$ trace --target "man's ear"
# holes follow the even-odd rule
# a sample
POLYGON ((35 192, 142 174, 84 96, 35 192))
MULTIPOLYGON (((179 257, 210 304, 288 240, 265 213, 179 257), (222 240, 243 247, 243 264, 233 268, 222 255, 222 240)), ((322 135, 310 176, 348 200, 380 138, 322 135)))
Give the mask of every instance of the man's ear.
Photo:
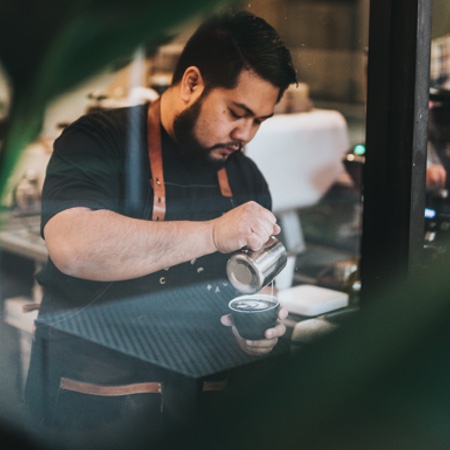
POLYGON ((203 78, 199 69, 195 66, 189 66, 185 71, 181 81, 181 95, 183 100, 188 103, 192 101, 197 99, 202 92, 204 88, 204 83, 203 78))

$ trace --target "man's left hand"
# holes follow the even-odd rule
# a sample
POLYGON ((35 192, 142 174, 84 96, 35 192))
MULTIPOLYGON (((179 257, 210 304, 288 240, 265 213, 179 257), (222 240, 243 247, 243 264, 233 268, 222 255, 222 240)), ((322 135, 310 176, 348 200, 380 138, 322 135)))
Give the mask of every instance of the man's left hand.
POLYGON ((278 342, 278 338, 284 335, 286 331, 286 326, 281 322, 288 316, 288 310, 281 305, 278 316, 279 322, 275 327, 267 329, 265 332, 266 339, 258 340, 247 340, 241 337, 233 322, 231 314, 224 315, 220 319, 221 323, 225 326, 231 327, 233 333, 241 349, 248 354, 255 355, 265 355, 271 352, 278 342))

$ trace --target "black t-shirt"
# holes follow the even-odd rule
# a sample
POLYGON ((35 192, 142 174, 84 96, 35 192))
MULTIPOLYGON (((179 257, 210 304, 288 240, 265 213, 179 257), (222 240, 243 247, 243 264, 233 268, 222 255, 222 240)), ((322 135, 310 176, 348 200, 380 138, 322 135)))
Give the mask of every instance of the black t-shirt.
MULTIPOLYGON (((87 207, 95 210, 106 209, 122 214, 148 220, 152 215, 153 194, 147 147, 147 114, 148 104, 93 113, 82 117, 65 129, 55 143, 54 151, 48 166, 42 197, 42 229, 51 217, 63 210, 74 207, 87 207), (127 197, 127 192, 133 192, 138 200, 131 209, 127 197), (134 172, 130 181, 125 175, 129 164, 140 169, 134 172), (134 187, 130 191, 130 182, 134 187)), ((254 162, 239 152, 230 156, 226 168, 233 197, 227 198, 221 195, 217 177, 217 171, 204 162, 184 160, 181 156, 177 146, 162 128, 163 166, 166 190, 166 220, 210 220, 240 204, 253 200, 270 210, 271 202, 267 184, 254 162)), ((208 280, 226 279, 225 265, 228 257, 217 252, 144 277, 111 283, 85 280, 65 275, 56 268, 50 259, 36 279, 44 286, 44 297, 41 307, 41 312, 68 307, 83 306, 95 302, 121 298, 208 280)))

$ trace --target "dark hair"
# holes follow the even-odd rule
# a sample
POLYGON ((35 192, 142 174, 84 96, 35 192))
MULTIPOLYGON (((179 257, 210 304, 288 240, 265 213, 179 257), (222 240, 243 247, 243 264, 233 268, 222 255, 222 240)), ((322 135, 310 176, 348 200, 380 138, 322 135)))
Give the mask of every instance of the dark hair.
POLYGON ((207 90, 216 87, 230 89, 236 86, 240 74, 243 69, 250 69, 265 80, 280 88, 279 100, 289 84, 297 82, 295 70, 292 63, 290 52, 275 30, 264 20, 248 12, 242 12, 235 14, 224 14, 212 17, 201 25, 188 41, 180 57, 175 69, 172 82, 176 84, 180 82, 185 71, 190 66, 196 66, 201 72, 207 90))

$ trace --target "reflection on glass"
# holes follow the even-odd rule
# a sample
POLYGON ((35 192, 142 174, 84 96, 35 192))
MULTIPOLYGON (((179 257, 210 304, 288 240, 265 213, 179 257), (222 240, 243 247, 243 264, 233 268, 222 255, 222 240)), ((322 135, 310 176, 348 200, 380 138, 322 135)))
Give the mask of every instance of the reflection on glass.
POLYGON ((358 267, 362 226, 362 169, 365 158, 365 102, 369 1, 318 2, 307 0, 291 0, 282 2, 267 2, 251 4, 250 9, 258 12, 268 8, 267 16, 274 24, 282 24, 281 35, 291 49, 300 84, 296 91, 297 109, 288 95, 278 107, 278 115, 262 127, 260 134, 247 146, 248 154, 256 161, 268 179, 274 199, 274 207, 284 231, 284 238, 289 250, 297 254, 294 284, 310 283, 329 288, 349 292, 352 304, 357 304, 360 284, 358 267), (277 159, 269 150, 277 147, 277 159), (276 3, 278 7, 266 8, 276 3))
POLYGON ((448 240, 447 231, 450 227, 447 217, 449 212, 448 199, 450 160, 450 131, 449 127, 450 111, 450 60, 449 56, 450 42, 450 27, 448 23, 448 16, 450 12, 447 2, 433 1, 432 36, 430 54, 430 94, 428 124, 428 134, 426 180, 425 242, 426 256, 425 266, 439 258, 441 254, 445 252, 448 246, 448 240))
MULTIPOLYGON (((230 249, 226 246, 214 257, 195 255, 180 268, 161 266, 156 276, 146 278, 143 289, 131 290, 129 263, 120 252, 109 254, 123 263, 111 278, 125 279, 113 284, 107 276, 91 277, 95 268, 82 264, 78 273, 59 274, 60 284, 53 290, 55 296, 63 292, 69 304, 60 311, 48 300, 37 322, 38 345, 33 354, 37 380, 46 382, 54 373, 52 365, 59 365, 58 389, 49 397, 35 389, 32 419, 40 419, 55 406, 51 424, 64 424, 75 408, 81 408, 76 420, 71 422, 75 429, 119 418, 127 425, 133 421, 135 412, 150 411, 159 424, 161 408, 174 416, 191 412, 192 390, 221 391, 227 382, 227 370, 260 358, 261 350, 230 333, 227 302, 237 294, 223 276, 225 271, 212 269, 214 263, 224 268, 230 249), (175 385, 180 401, 164 404, 164 393, 175 385), (157 366, 157 377, 148 378, 148 364, 157 366), (98 373, 108 373, 107 386, 97 377, 98 373), (193 277, 187 285, 177 284, 185 276, 193 277), (75 358, 75 353, 85 355, 81 362, 75 358), (76 352, 67 351, 68 340, 76 352), (152 299, 148 295, 148 286, 152 284, 152 299), (76 284, 76 277, 89 280, 76 284)), ((359 287, 358 266, 361 231, 362 187, 361 168, 364 161, 365 95, 365 52, 367 41, 368 1, 321 2, 288 0, 245 3, 234 9, 246 9, 273 24, 291 52, 299 83, 289 87, 273 112, 258 100, 268 89, 258 79, 240 80, 252 93, 247 102, 253 106, 250 111, 232 97, 235 86, 227 87, 224 101, 231 121, 246 123, 248 116, 264 121, 252 142, 239 149, 255 161, 268 183, 281 234, 291 259, 296 257, 289 290, 305 283, 349 294, 344 313, 357 308, 359 287)), ((82 114, 89 113, 100 122, 109 116, 100 114, 119 108, 115 117, 125 121, 120 140, 123 146, 141 146, 147 137, 134 132, 139 125, 145 124, 147 105, 166 93, 177 61, 192 25, 188 25, 174 40, 147 54, 141 47, 125 64, 92 78, 49 105, 40 138, 32 146, 40 145, 49 160, 54 140, 82 114), (132 114, 124 114, 122 107, 131 107, 132 114)), ((6 337, 0 345, 6 356, 1 361, 14 361, 6 370, 11 379, 0 388, 8 392, 10 400, 1 405, 24 426, 29 424, 23 402, 25 376, 37 310, 43 295, 34 278, 48 255, 36 227, 39 217, 27 189, 32 179, 20 177, 9 192, 22 194, 20 208, 16 194, 6 206, 9 213, 1 243, 6 254, 4 266, 16 262, 14 274, 3 266, 2 297, 9 318, 0 327, 6 337)), ((165 180, 166 196, 184 209, 180 216, 165 216, 163 220, 192 220, 192 205, 201 205, 194 220, 210 222, 246 200, 255 199, 268 208, 267 191, 246 193, 240 183, 248 183, 252 174, 230 182, 235 197, 222 193, 218 201, 211 193, 211 185, 216 186, 216 176, 178 172, 184 184, 169 176, 165 180), (183 203, 189 190, 195 189, 195 199, 187 206, 183 203)), ((94 153, 86 150, 89 139, 98 139, 89 133, 76 135, 79 147, 73 146, 71 168, 62 157, 59 161, 65 176, 55 184, 59 190, 69 180, 86 192, 81 207, 99 209, 98 217, 106 210, 123 208, 125 193, 112 185, 96 193, 102 204, 94 204, 88 186, 97 185, 99 178, 122 177, 124 168, 141 166, 148 161, 139 157, 110 165, 104 171, 94 153)), ((287 318, 281 317, 288 330, 271 355, 294 348, 304 336, 295 326, 302 321, 303 330, 311 317, 300 317, 291 311, 287 318)), ((149 191, 148 180, 134 177, 142 189, 130 194, 137 203, 124 205, 138 218, 150 208, 153 200, 143 206, 140 193, 149 191)), ((200 112, 192 109, 179 120, 177 131, 187 143, 198 137, 191 132, 200 112)), ((238 149, 239 140, 246 141, 248 137, 235 137, 212 156, 218 167, 225 154, 238 149)), ((324 322, 339 323, 342 316, 334 308, 322 307, 324 322)), ((37 277, 44 285, 57 269, 52 261, 37 277)), ((211 126, 200 138, 210 146, 209 138, 221 128, 211 126)), ((196 71, 190 72, 192 92, 201 85, 196 71)), ((123 242, 132 239, 120 225, 116 230, 123 242)), ((46 172, 40 165, 26 160, 23 167, 46 172)), ((93 228, 79 236, 81 242, 95 234, 93 228)), ((146 277, 145 265, 149 262, 142 258, 139 276, 146 277)), ((201 231, 194 229, 185 233, 181 242, 201 231)), ((48 199, 44 215, 57 206, 48 199)), ((94 125, 88 120, 78 124, 88 130, 94 125)), ((99 242, 90 241, 92 252, 101 247, 99 242)), ((207 101, 209 117, 214 118, 215 111, 207 101)), ((156 193, 160 180, 154 180, 152 188, 156 193)), ((268 97, 275 103, 276 95, 270 90, 268 97)), ((178 168, 177 158, 168 162, 178 168)), ((68 195, 62 203, 74 202, 68 195)), ((247 214, 254 217, 259 210, 247 214)))

